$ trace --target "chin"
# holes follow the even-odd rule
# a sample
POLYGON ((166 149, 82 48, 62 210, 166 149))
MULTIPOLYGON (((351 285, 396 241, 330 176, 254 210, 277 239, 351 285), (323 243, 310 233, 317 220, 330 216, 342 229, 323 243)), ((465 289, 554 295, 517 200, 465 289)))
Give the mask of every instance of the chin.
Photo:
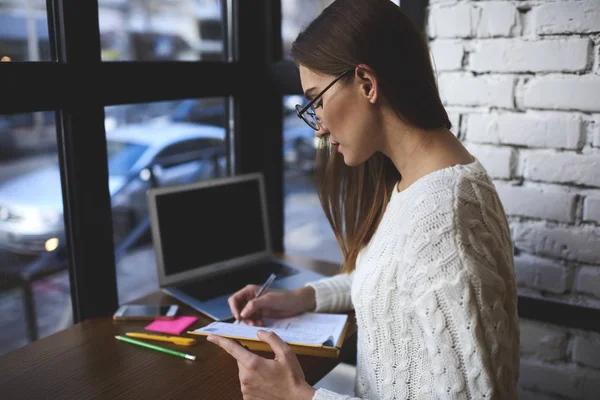
POLYGON ((358 159, 345 155, 342 154, 344 162, 347 166, 352 167, 360 165, 364 163, 364 161, 356 160, 358 159))
POLYGON ((366 162, 369 158, 364 156, 366 155, 362 154, 348 154, 340 152, 340 155, 342 155, 345 164, 350 167, 353 167, 361 165, 366 162))

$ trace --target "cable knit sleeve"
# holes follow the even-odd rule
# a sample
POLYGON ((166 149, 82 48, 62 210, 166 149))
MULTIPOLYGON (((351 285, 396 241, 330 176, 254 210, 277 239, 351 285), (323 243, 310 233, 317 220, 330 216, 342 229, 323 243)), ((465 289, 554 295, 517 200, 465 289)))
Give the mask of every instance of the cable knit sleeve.
POLYGON ((415 309, 432 367, 435 389, 438 399, 516 399, 516 379, 512 361, 513 345, 508 315, 503 306, 504 290, 498 280, 491 280, 485 284, 481 282, 485 280, 478 276, 472 276, 466 269, 455 275, 441 278, 419 297, 415 304, 415 309))
POLYGON ((315 290, 316 302, 316 307, 314 312, 344 312, 353 310, 350 291, 354 272, 348 274, 343 273, 330 277, 321 279, 317 281, 307 283, 307 286, 311 286, 315 290))
MULTIPOLYGON (((354 310, 351 297, 351 287, 355 274, 355 270, 349 273, 341 273, 334 276, 325 278, 312 282, 307 283, 306 286, 311 286, 315 291, 315 300, 316 306, 314 312, 334 313, 339 312, 345 312, 354 310)), ((360 251, 356 260, 356 264, 359 264, 363 253, 360 251)))

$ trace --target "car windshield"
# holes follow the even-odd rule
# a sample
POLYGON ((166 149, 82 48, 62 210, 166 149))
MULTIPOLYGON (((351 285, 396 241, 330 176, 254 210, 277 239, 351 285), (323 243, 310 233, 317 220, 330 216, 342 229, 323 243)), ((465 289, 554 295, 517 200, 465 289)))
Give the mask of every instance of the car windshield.
POLYGON ((108 140, 107 145, 108 165, 109 175, 118 176, 125 176, 129 173, 131 169, 141 156, 148 148, 148 146, 125 142, 114 141, 108 140))

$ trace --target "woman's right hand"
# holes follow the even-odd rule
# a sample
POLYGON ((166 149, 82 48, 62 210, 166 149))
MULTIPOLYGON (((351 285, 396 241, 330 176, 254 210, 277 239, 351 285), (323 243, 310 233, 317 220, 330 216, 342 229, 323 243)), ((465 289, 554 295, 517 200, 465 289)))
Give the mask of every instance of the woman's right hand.
POLYGON ((315 308, 315 293, 313 287, 307 286, 293 290, 282 290, 270 289, 266 291, 257 299, 254 299, 261 286, 253 285, 248 285, 228 298, 228 302, 233 315, 236 319, 252 326, 262 326, 262 318, 281 318, 290 317, 311 310, 315 308))

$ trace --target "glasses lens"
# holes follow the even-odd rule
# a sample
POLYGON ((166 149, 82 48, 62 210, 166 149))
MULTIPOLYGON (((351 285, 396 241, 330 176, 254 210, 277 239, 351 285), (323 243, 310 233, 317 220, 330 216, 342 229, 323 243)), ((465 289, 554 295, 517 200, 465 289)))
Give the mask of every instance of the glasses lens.
POLYGON ((315 111, 313 107, 311 107, 304 112, 305 113, 300 113, 303 107, 300 105, 296 105, 296 110, 298 111, 298 115, 313 129, 315 130, 319 130, 318 118, 317 117, 315 111))

